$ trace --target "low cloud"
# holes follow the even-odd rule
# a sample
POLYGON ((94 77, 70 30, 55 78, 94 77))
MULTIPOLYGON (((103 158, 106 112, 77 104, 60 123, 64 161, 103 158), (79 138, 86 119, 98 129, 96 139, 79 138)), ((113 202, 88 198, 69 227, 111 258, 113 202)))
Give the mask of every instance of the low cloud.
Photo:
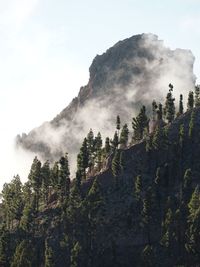
MULTIPOLYGON (((186 100, 188 92, 194 88, 195 82, 195 77, 193 71, 194 55, 188 50, 177 49, 173 51, 165 47, 162 41, 158 41, 157 36, 150 34, 143 34, 139 43, 137 50, 132 58, 122 57, 118 63, 114 66, 109 62, 116 59, 110 58, 102 64, 103 58, 98 56, 96 61, 93 65, 92 73, 97 66, 100 70, 96 70, 95 76, 90 78, 90 83, 86 88, 81 90, 78 101, 83 103, 77 105, 73 112, 71 120, 67 119, 68 113, 57 119, 56 123, 48 122, 30 132, 28 136, 22 137, 20 141, 23 146, 38 153, 44 161, 49 157, 53 160, 57 160, 62 153, 69 152, 71 169, 73 175, 76 168, 76 156, 79 150, 81 143, 91 127, 96 135, 99 130, 105 140, 106 135, 112 138, 115 130, 115 121, 117 114, 121 115, 122 123, 128 123, 131 130, 131 120, 136 114, 143 103, 149 108, 153 99, 163 102, 168 91, 168 83, 174 84, 174 93, 177 103, 181 92, 186 100), (101 86, 98 88, 99 82, 95 83, 95 79, 98 81, 98 74, 101 78, 100 82, 101 86), (84 95, 88 90, 89 98, 84 95), (85 96, 86 100, 82 101, 85 96)), ((119 49, 118 53, 124 53, 123 46, 119 49)), ((114 53, 113 57, 117 57, 114 53)))

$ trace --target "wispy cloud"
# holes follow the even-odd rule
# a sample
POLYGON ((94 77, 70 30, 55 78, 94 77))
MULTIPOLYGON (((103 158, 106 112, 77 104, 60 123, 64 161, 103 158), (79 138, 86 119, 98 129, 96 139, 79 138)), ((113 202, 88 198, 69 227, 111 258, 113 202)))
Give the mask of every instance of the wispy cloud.
POLYGON ((6 1, 1 1, 0 4, 0 19, 1 29, 6 27, 10 27, 10 30, 20 30, 21 28, 27 20, 33 13, 36 7, 39 2, 39 0, 8 0, 6 1))

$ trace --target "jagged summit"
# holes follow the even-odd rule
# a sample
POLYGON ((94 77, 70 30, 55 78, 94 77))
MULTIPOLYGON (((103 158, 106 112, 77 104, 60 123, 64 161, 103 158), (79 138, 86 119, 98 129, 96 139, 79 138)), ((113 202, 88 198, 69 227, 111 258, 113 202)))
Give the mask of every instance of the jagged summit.
POLYGON ((17 144, 23 148, 38 154, 45 159, 50 159, 54 160, 64 152, 68 151, 72 161, 75 157, 82 140, 91 127, 95 131, 103 131, 104 134, 110 136, 113 132, 116 114, 120 114, 123 121, 130 121, 130 116, 133 116, 137 107, 143 103, 148 107, 152 99, 162 100, 166 94, 169 81, 176 87, 175 94, 179 95, 179 89, 183 94, 194 88, 195 78, 193 70, 194 57, 190 51, 181 49, 171 50, 165 47, 155 34, 139 34, 131 37, 117 43, 101 55, 97 55, 94 59, 89 69, 90 73, 89 81, 87 85, 80 88, 78 96, 58 115, 52 120, 31 131, 28 135, 24 134, 17 137, 17 144))

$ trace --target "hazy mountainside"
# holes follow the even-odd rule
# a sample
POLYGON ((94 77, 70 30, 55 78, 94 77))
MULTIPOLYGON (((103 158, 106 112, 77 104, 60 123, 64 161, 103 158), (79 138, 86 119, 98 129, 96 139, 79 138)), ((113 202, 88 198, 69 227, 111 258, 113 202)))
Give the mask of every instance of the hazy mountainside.
MULTIPOLYGON (((195 80, 193 73, 193 69, 194 57, 190 51, 181 49, 171 50, 165 47, 162 42, 154 34, 140 34, 119 42, 105 52, 104 54, 96 56, 89 70, 90 76, 88 84, 80 89, 78 96, 57 116, 51 121, 45 123, 39 127, 32 130, 28 135, 24 134, 17 137, 17 145, 27 150, 34 152, 44 159, 56 160, 64 152, 68 151, 70 156, 72 170, 80 143, 91 127, 95 132, 100 131, 103 133, 103 137, 110 136, 114 127, 113 122, 116 114, 120 114, 122 121, 129 121, 142 101, 148 108, 155 97, 160 102, 166 94, 166 85, 170 82, 184 94, 194 88, 195 80)), ((177 95, 180 94, 176 89, 177 95)))
POLYGON ((167 267, 171 266, 198 267, 200 260, 200 182, 199 178, 200 168, 200 86, 195 85, 195 79, 192 71, 194 59, 191 52, 178 49, 174 51, 164 47, 154 34, 134 36, 118 43, 104 54, 95 58, 90 69, 90 79, 88 85, 82 87, 77 98, 53 120, 42 125, 28 134, 17 138, 17 144, 25 149, 36 152, 45 158, 56 159, 51 165, 49 160, 42 162, 35 156, 26 182, 22 184, 19 175, 15 176, 11 182, 4 185, 2 192, 2 202, 0 206, 0 267, 7 267, 134 267, 167 267), (69 162, 69 156, 76 167, 76 174, 73 180, 75 166, 69 162), (187 106, 184 102, 187 90, 187 106), (169 89, 164 90, 169 83, 169 89))
MULTIPOLYGON (((158 114, 163 126, 159 126, 151 133, 131 146, 127 144, 125 148, 112 147, 109 153, 106 168, 100 173, 84 177, 84 171, 78 162, 78 171, 82 171, 80 177, 77 171, 76 179, 70 183, 67 157, 62 157, 59 162, 61 167, 49 169, 47 162, 42 167, 39 161, 35 159, 31 168, 28 182, 22 186, 18 177, 14 178, 12 182, 4 187, 3 194, 3 203, 0 209, 0 266, 5 267, 29 266, 34 267, 59 267, 63 266, 78 267, 130 267, 134 266, 159 267, 179 266, 188 267, 199 266, 200 230, 200 195, 199 184, 200 162, 199 158, 200 148, 200 87, 195 98, 195 106, 193 96, 188 102, 188 111, 184 114, 180 104, 178 117, 169 123, 158 114), (60 185, 62 178, 69 182, 64 183, 68 189, 62 194, 64 187, 60 185)), ((170 90, 167 96, 169 103, 174 99, 170 90)), ((174 118, 175 110, 170 107, 168 111, 174 118)), ((90 141, 87 137, 87 148, 90 149, 90 141)), ((101 154, 105 153, 104 147, 101 154)), ((84 152, 80 148, 80 153, 84 152)))

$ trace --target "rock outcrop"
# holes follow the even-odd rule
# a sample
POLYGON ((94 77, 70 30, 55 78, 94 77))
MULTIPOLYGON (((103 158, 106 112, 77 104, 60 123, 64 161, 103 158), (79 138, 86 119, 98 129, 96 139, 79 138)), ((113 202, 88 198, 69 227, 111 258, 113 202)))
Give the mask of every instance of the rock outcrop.
POLYGON ((103 54, 95 57, 89 70, 90 74, 89 83, 85 86, 80 88, 80 92, 65 109, 50 122, 46 122, 39 127, 32 130, 29 134, 25 134, 17 137, 16 142, 18 146, 38 154, 44 159, 56 160, 63 152, 68 151, 70 155, 72 168, 78 149, 83 138, 91 128, 96 132, 101 131, 106 135, 112 136, 115 128, 115 118, 118 113, 124 122, 131 122, 130 114, 134 115, 135 110, 138 110, 138 106, 142 103, 150 107, 152 100, 155 99, 159 101, 163 100, 168 90, 168 84, 172 83, 175 89, 174 93, 178 97, 180 89, 181 93, 187 92, 193 88, 195 84, 195 77, 193 73, 193 69, 194 57, 190 51, 181 49, 171 50, 165 47, 162 41, 158 40, 158 36, 151 34, 140 34, 119 42, 109 49, 103 54))

